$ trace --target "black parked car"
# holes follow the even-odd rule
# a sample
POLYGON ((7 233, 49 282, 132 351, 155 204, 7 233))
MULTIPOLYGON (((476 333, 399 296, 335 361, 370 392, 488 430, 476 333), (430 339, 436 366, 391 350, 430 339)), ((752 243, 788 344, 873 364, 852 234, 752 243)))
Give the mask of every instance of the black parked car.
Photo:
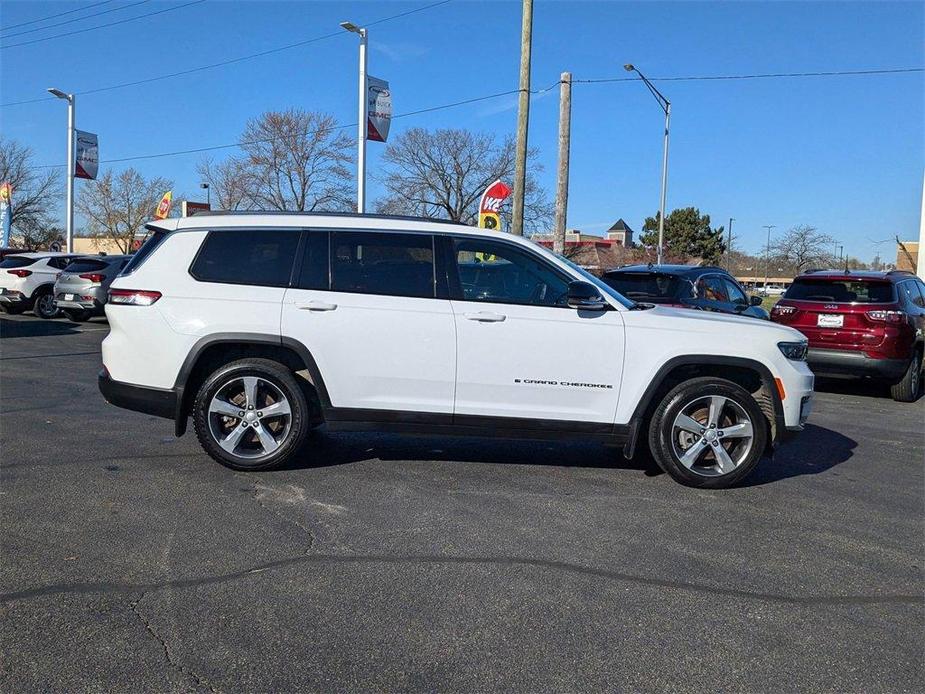
POLYGON ((762 299, 757 296, 748 296, 742 286, 725 270, 720 267, 676 265, 637 265, 621 267, 607 271, 602 275, 602 280, 625 296, 638 302, 669 305, 679 307, 743 315, 769 320, 769 313, 761 307, 762 299))

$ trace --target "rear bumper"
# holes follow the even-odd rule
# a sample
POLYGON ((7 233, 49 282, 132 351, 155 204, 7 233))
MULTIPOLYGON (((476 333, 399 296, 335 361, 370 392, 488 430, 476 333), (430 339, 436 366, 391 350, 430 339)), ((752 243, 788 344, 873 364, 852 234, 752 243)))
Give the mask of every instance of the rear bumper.
POLYGON ((11 306, 17 306, 28 305, 29 301, 22 292, 11 292, 5 288, 0 291, 0 303, 11 306))
POLYGON ((848 351, 812 348, 808 350, 807 361, 811 369, 816 373, 822 375, 864 376, 896 380, 900 379, 908 368, 909 360, 905 359, 878 359, 872 358, 859 351, 848 351))
POLYGON ((114 405, 122 408, 173 420, 177 417, 177 393, 173 390, 159 389, 128 384, 111 379, 107 371, 104 369, 99 372, 98 381, 99 389, 106 401, 114 405))
POLYGON ((107 296, 107 292, 97 287, 69 287, 66 285, 56 285, 55 290, 55 299, 56 305, 60 308, 101 311, 106 301, 107 296), (72 297, 69 299, 64 298, 68 295, 72 297))

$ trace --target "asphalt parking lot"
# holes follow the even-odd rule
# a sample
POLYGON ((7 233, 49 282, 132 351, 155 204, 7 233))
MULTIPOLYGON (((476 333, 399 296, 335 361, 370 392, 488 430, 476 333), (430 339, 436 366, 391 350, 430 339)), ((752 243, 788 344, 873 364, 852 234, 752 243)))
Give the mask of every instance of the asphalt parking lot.
POLYGON ((713 492, 683 488, 642 460, 629 462, 601 446, 316 433, 312 456, 296 467, 271 473, 236 474, 208 460, 191 434, 175 440, 170 422, 110 407, 95 386, 106 322, 39 321, 29 315, 0 318, 0 364, 2 559, 0 563, 0 691, 596 691, 921 691, 925 685, 925 583, 923 573, 925 402, 898 404, 876 387, 823 382, 807 431, 759 468, 742 488, 713 492))

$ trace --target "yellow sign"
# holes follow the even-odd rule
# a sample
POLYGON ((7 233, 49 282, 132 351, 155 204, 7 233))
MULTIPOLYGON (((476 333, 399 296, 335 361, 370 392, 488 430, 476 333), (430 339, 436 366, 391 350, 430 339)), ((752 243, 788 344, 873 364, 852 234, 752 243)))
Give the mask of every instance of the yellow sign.
POLYGON ((172 199, 172 191, 167 191, 162 198, 157 207, 154 217, 159 220, 168 218, 170 212, 172 199))
POLYGON ((478 226, 481 228, 496 230, 500 230, 500 218, 497 212, 480 212, 478 226))

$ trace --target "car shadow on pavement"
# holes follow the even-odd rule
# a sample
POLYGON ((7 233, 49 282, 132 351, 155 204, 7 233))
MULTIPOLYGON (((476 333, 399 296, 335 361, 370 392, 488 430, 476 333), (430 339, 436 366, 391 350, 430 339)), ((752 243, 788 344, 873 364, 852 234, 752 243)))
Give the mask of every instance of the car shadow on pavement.
POLYGON ((856 441, 838 432, 817 425, 807 424, 801 433, 793 439, 786 442, 770 459, 765 458, 740 486, 744 487, 757 486, 775 482, 792 477, 817 474, 828 470, 851 458, 857 445, 856 441))
POLYGON ((0 338, 16 338, 50 336, 72 334, 78 333, 81 324, 63 320, 45 320, 36 318, 35 320, 16 320, 5 317, 0 317, 0 338))
POLYGON ((386 461, 432 461, 573 467, 635 469, 651 474, 658 474, 656 465, 648 455, 638 455, 629 461, 623 457, 621 448, 589 443, 571 442, 516 440, 469 437, 407 436, 385 433, 360 433, 328 432, 322 428, 312 433, 313 441, 307 449, 312 452, 293 460, 283 468, 288 470, 342 465, 376 459, 386 461))

